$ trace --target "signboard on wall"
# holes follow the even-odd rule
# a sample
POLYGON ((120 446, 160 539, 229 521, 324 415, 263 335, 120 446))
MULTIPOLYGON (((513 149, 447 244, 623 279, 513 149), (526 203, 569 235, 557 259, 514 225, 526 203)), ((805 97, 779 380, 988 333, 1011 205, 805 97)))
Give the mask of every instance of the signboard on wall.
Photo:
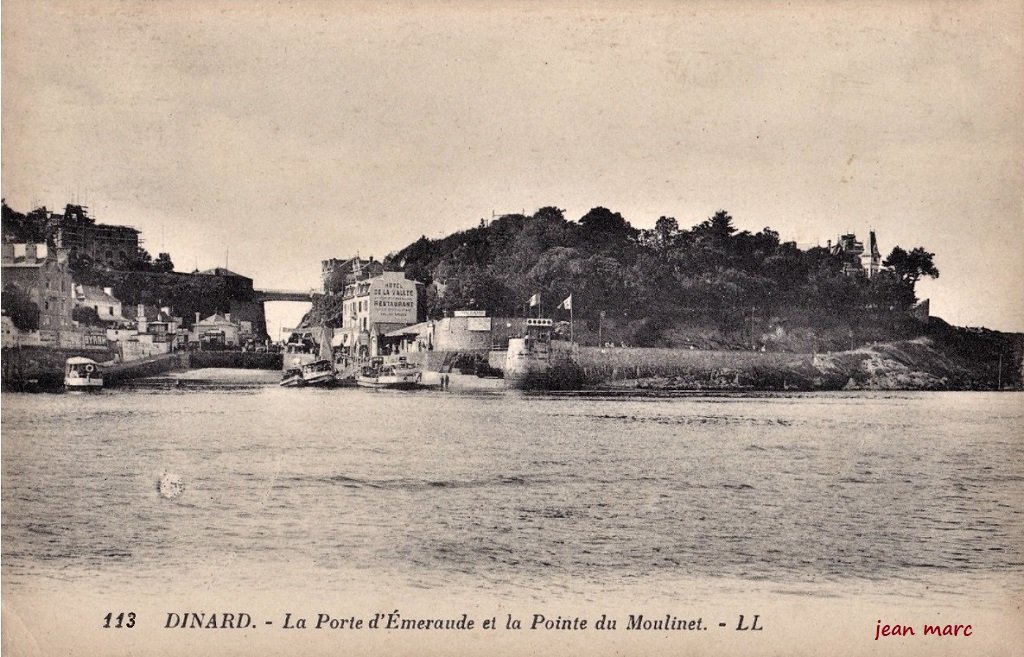
POLYGON ((416 283, 405 278, 401 272, 385 272, 384 274, 371 280, 369 293, 370 299, 370 323, 398 323, 411 324, 416 322, 417 316, 417 306, 416 283))

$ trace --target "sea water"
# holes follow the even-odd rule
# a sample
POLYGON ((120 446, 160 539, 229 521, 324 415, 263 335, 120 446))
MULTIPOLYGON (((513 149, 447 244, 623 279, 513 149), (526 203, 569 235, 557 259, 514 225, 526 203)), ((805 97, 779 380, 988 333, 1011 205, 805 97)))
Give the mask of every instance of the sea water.
POLYGON ((330 590, 374 582, 421 590, 504 590, 535 595, 625 589, 637 583, 670 596, 685 580, 712 589, 762 584, 823 596, 859 590, 939 590, 981 600, 994 581, 1016 593, 1024 590, 1024 406, 1018 393, 849 393, 735 396, 400 392, 353 389, 282 389, 272 384, 111 389, 98 394, 3 395, 3 575, 6 592, 83 585, 93 591, 156 590, 186 581, 191 586, 330 590))

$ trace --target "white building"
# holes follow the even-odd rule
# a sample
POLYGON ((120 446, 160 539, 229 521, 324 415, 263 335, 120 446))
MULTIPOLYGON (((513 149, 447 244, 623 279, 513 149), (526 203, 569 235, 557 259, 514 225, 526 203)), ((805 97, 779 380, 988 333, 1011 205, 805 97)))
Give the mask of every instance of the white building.
POLYGON ((355 281, 346 286, 343 299, 342 325, 340 329, 342 349, 353 355, 365 355, 374 356, 379 354, 381 337, 396 329, 416 323, 417 319, 418 286, 423 284, 405 278, 403 272, 384 272, 379 276, 355 281))
POLYGON ((106 323, 123 323, 127 321, 122 312, 122 302, 113 296, 112 288, 87 285, 76 284, 74 288, 74 307, 89 307, 95 310, 101 322, 106 323))

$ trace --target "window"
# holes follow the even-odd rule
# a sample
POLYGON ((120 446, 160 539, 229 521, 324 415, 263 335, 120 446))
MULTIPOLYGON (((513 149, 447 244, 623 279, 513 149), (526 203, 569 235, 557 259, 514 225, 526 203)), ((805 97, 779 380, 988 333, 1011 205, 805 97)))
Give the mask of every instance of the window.
POLYGON ((108 309, 108 313, 109 315, 113 315, 114 314, 114 310, 112 306, 109 306, 108 309))

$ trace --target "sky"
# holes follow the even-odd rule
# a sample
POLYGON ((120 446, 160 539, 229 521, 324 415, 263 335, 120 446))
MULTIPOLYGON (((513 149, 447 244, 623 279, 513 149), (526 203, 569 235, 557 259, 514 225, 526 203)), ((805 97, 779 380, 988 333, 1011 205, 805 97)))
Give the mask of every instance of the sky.
MULTIPOLYGON (((258 288, 317 288, 322 258, 384 256, 423 236, 438 237, 501 214, 557 205, 573 220, 599 205, 619 212, 637 228, 649 228, 664 214, 688 227, 725 208, 741 230, 772 228, 804 247, 875 229, 884 256, 895 245, 932 251, 941 277, 919 283, 919 296, 931 298, 931 312, 955 324, 1024 331, 1024 4, 1015 1, 927 2, 465 2, 392 3, 4 0, 2 8, 2 193, 14 210, 82 202, 100 222, 139 227, 151 254, 167 250, 180 271, 224 266, 253 278, 258 288)), ((302 305, 276 304, 268 312, 271 326, 297 321, 302 305)))

